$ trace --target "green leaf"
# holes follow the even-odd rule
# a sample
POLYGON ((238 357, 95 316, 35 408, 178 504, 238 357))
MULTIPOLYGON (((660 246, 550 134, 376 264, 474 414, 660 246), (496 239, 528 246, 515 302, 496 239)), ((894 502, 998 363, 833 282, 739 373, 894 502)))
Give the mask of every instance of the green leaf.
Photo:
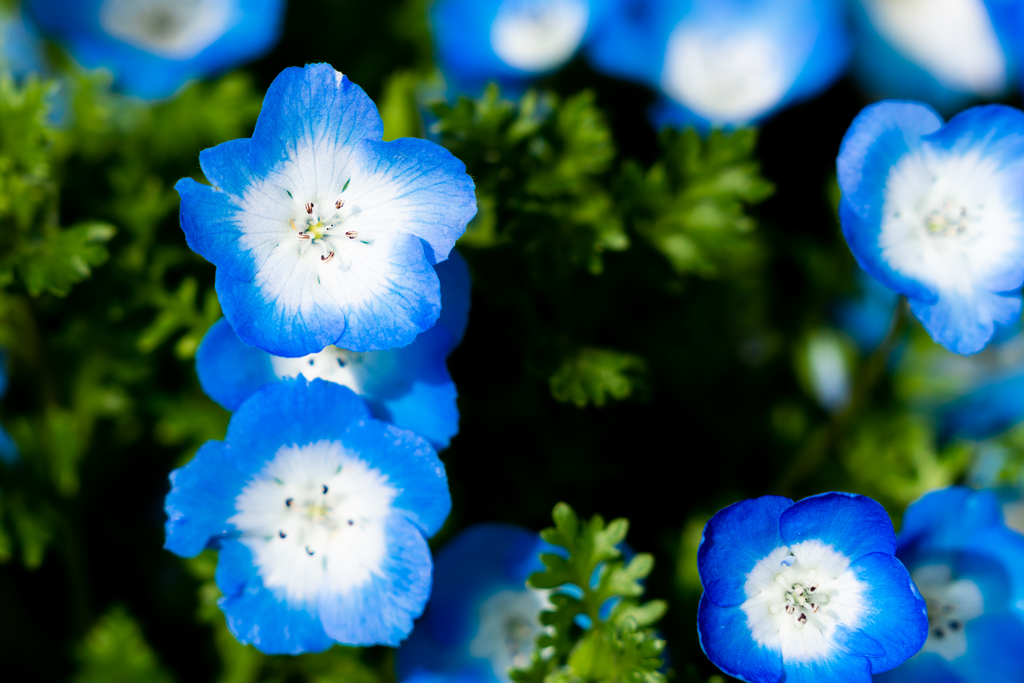
POLYGON ((637 355, 607 349, 593 348, 583 348, 566 358, 550 380, 551 393, 556 400, 572 403, 581 408, 591 404, 601 408, 608 400, 623 400, 629 398, 637 389, 642 387, 647 368, 645 360, 637 355))
POLYGON ((106 244, 115 235, 116 229, 110 224, 99 222, 88 222, 64 229, 53 227, 43 230, 33 238, 25 238, 11 256, 30 295, 37 296, 45 292, 60 296, 66 296, 73 285, 89 277, 93 268, 103 264, 109 257, 106 244))
POLYGON ((86 635, 76 652, 80 667, 73 679, 76 683, 171 683, 175 679, 162 668, 155 654, 147 643, 139 626, 123 608, 115 607, 97 621, 86 635))

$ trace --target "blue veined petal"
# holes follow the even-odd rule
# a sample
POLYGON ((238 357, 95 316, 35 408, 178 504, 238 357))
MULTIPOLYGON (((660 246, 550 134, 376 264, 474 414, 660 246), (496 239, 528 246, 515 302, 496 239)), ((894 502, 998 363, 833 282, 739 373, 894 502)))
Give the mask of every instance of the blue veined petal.
POLYGON ((915 656, 896 668, 873 676, 874 683, 969 683, 954 673, 947 661, 935 653, 923 653, 915 656))
POLYGON ((175 189, 181 197, 180 212, 180 222, 188 247, 218 267, 218 271, 242 280, 250 280, 256 272, 256 264, 251 253, 238 247, 244 233, 237 217, 242 210, 231 195, 216 188, 201 184, 190 178, 183 178, 176 183, 175 189))
POLYGON ((936 342, 953 352, 964 355, 977 353, 984 349, 992 337, 998 325, 1011 323, 1020 316, 1022 308, 1022 298, 1020 293, 998 294, 977 287, 970 297, 946 292, 935 304, 928 304, 915 299, 910 299, 911 310, 936 342))
POLYGON ((270 355, 261 349, 243 343, 234 332, 227 320, 223 318, 214 323, 205 335, 196 352, 196 370, 199 381, 205 393, 227 410, 234 412, 251 395, 259 388, 279 380, 273 371, 270 355))
POLYGON ((334 640, 349 645, 371 645, 380 644, 396 646, 408 636, 413 626, 413 619, 420 615, 430 596, 432 562, 429 548, 420 530, 400 514, 393 514, 388 522, 386 540, 388 548, 378 574, 374 573, 369 582, 343 595, 322 595, 319 604, 319 613, 325 630, 334 640))
POLYGON ((471 297, 471 278, 468 266, 464 258, 457 250, 453 249, 449 254, 448 259, 434 266, 440 282, 442 308, 437 324, 445 327, 453 334, 453 346, 457 346, 462 340, 467 326, 471 297))
POLYGON ((978 491, 963 487, 950 487, 941 490, 930 492, 910 505, 904 514, 899 539, 899 552, 901 556, 906 552, 921 552, 950 550, 962 548, 971 538, 988 529, 1003 526, 1003 514, 998 498, 990 491, 978 491))
POLYGON ((250 473, 240 469, 234 455, 223 442, 210 441, 200 448, 195 457, 183 467, 170 473, 171 490, 166 497, 165 510, 168 518, 165 527, 165 548, 183 557, 192 557, 204 550, 213 540, 230 535, 235 528, 227 520, 235 513, 234 500, 250 473))
POLYGON ((224 142, 214 147, 205 149, 200 152, 200 166, 205 176, 212 186, 236 197, 241 198, 253 182, 253 177, 249 165, 249 159, 251 140, 247 138, 241 138, 224 142))
POLYGON ((1024 419, 1024 374, 1017 374, 986 384, 955 400, 942 406, 938 410, 937 420, 939 428, 939 438, 943 441, 954 437, 982 440, 1001 434, 1024 419))
POLYGON ((984 683, 1000 681, 1024 681, 1024 652, 1020 646, 1024 641, 1024 618, 1018 610, 1013 613, 985 614, 968 622, 964 628, 967 641, 967 653, 949 664, 950 668, 959 674, 960 679, 969 683, 984 683))
POLYGON ((307 652, 323 652, 335 643, 325 632, 318 615, 308 609, 293 607, 265 587, 254 566, 251 551, 242 543, 233 540, 221 544, 216 575, 216 583, 224 595, 217 601, 225 616, 228 628, 241 643, 250 644, 266 654, 299 654, 307 652))
POLYGON ((451 509, 451 500, 445 470, 434 449, 423 439, 410 432, 376 420, 351 422, 341 439, 345 447, 366 455, 367 461, 388 477, 388 482, 400 491, 392 506, 401 512, 428 537, 433 536, 441 528, 451 509))
POLYGON ((308 383, 303 379, 290 379, 265 386, 250 397, 232 416, 227 432, 227 442, 239 468, 249 472, 256 472, 284 445, 304 445, 324 440, 338 440, 348 425, 372 419, 365 404, 348 388, 318 379, 308 383))
POLYGON ((751 683, 778 683, 783 675, 782 653, 757 645, 751 635, 743 610, 739 606, 723 607, 711 602, 706 591, 700 601, 698 612, 698 631, 701 647, 714 664, 729 675, 751 683))
POLYGON ((894 554, 896 549, 896 538, 891 519, 879 503, 865 496, 854 494, 830 492, 803 499, 782 513, 780 521, 781 538, 784 544, 791 545, 813 539, 819 539, 847 557, 853 562, 862 556, 872 553, 894 554))
POLYGON ((352 244, 358 252, 348 259, 348 268, 343 267, 340 256, 334 263, 324 265, 317 258, 294 259, 283 249, 280 256, 271 255, 252 282, 241 281, 217 269, 216 288, 224 313, 241 340, 278 356, 298 357, 318 352, 330 344, 360 352, 406 346, 422 331, 434 325, 440 312, 440 288, 436 273, 425 256, 423 242, 411 235, 386 235, 368 243, 352 244))
POLYGON ((353 182, 347 193, 356 210, 346 223, 346 227, 360 231, 368 229, 373 234, 414 234, 430 246, 424 250, 432 264, 443 261, 476 213, 475 187, 463 163, 442 147, 430 141, 411 138, 402 138, 391 142, 365 141, 359 145, 353 160, 353 182))
POLYGON ((309 197, 340 191, 351 176, 349 161, 360 141, 382 139, 383 125, 376 107, 363 90, 328 64, 312 64, 304 68, 290 67, 279 73, 268 90, 255 129, 250 150, 250 165, 257 176, 279 176, 276 184, 309 197))
POLYGON ((871 638, 883 648, 884 654, 864 652, 871 662, 871 672, 876 673, 894 668, 920 651, 928 636, 929 623, 927 606, 902 563, 891 555, 881 552, 861 556, 851 566, 852 571, 867 588, 863 597, 865 606, 857 626, 859 633, 871 638))
POLYGON ((744 589, 746 577, 758 561, 783 544, 778 522, 784 511, 794 505, 792 499, 776 496, 765 496, 756 499, 744 500, 720 511, 706 524, 698 553, 698 565, 705 598, 723 606, 739 605, 747 599, 744 589))
POLYGON ((872 678, 868 661, 865 657, 837 653, 837 656, 831 659, 813 662, 785 662, 785 683, 872 683, 872 678))

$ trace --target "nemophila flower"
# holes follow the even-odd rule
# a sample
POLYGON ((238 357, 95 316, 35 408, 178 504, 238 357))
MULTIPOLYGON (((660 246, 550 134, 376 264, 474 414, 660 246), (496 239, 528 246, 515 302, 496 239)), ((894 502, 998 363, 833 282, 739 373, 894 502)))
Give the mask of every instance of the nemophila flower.
POLYGON ((284 0, 26 0, 26 7, 45 33, 66 47, 74 59, 87 68, 107 68, 113 73, 116 87, 128 94, 149 99, 170 96, 188 80, 208 76, 261 56, 278 41, 284 10, 284 0))
POLYGON ((277 356, 298 357, 319 352, 330 345, 358 352, 404 347, 436 322, 440 312, 440 283, 432 265, 444 261, 476 211, 474 186, 462 163, 437 144, 413 138, 382 142, 382 119, 364 92, 326 63, 284 70, 270 86, 252 138, 231 141, 201 152, 200 164, 213 187, 185 178, 175 186, 181 196, 181 223, 190 247, 217 266, 216 289, 226 317, 241 340, 277 356))
POLYGON ((17 79, 43 70, 43 58, 41 42, 35 27, 27 21, 20 9, 0 9, 0 67, 7 71, 17 79))
POLYGON ((708 657, 727 674, 754 683, 829 683, 871 682, 871 675, 896 667, 919 650, 928 633, 927 609, 904 567, 894 556, 896 545, 892 524, 881 506, 867 497, 852 494, 828 493, 794 502, 786 498, 769 496, 743 501, 720 511, 707 523, 698 553, 698 566, 704 593, 700 601, 698 623, 701 645, 708 657))
POLYGON ((842 0, 624 0, 591 42, 588 53, 595 67, 612 75, 637 80, 659 89, 664 96, 652 112, 656 125, 742 125, 755 121, 793 102, 816 95, 842 74, 851 49, 842 0))
POLYGON ((1004 525, 998 498, 991 492, 955 487, 927 494, 907 509, 898 541, 897 555, 907 567, 928 605, 929 632, 927 640, 919 653, 901 666, 877 678, 878 682, 909 683, 982 683, 1024 680, 1024 551, 1024 538, 1004 525))
MULTIPOLYGON (((6 430, 0 425, 0 460, 8 465, 12 464, 18 460, 19 452, 16 444, 6 430)), ((5 352, 0 351, 0 399, 5 395, 8 387, 7 357, 5 352)))
POLYGON ((1024 282, 1024 197, 1019 189, 1024 181, 1024 114, 1013 108, 997 105, 971 108, 945 123, 932 108, 918 103, 887 101, 866 107, 852 123, 843 140, 837 162, 842 197, 839 208, 843 231, 851 250, 861 267, 886 286, 908 297, 910 308, 936 342, 959 354, 976 354, 990 341, 997 327, 1020 319, 1021 287, 1024 282))
POLYGON ((596 27, 600 25, 616 0, 437 0, 430 8, 430 20, 438 62, 457 90, 474 92, 491 80, 509 84, 514 88, 539 75, 556 69, 569 61, 596 27))
POLYGON ((347 386, 367 402, 374 417, 412 431, 425 438, 438 448, 445 448, 458 430, 457 391, 445 364, 448 354, 460 342, 467 323, 470 288, 469 272, 464 259, 453 249, 448 260, 435 266, 440 281, 442 310, 436 325, 421 334, 408 346, 384 351, 354 352, 331 346, 318 353, 298 358, 279 357, 242 342, 225 319, 221 319, 207 333, 196 353, 196 368, 200 383, 208 395, 228 410, 234 411, 254 392, 263 386, 291 377, 319 378, 347 386))
POLYGON ((485 683, 509 682, 508 668, 527 666, 537 638, 543 628, 539 620, 539 613, 548 606, 548 591, 530 588, 525 584, 529 575, 543 569, 538 553, 553 551, 536 533, 514 526, 499 524, 478 524, 462 532, 446 544, 436 555, 434 581, 430 603, 409 639, 398 652, 397 669, 399 680, 408 681, 440 677, 485 683))
POLYGON ((859 0, 854 3, 858 46, 854 63, 854 72, 867 89, 882 96, 924 100, 943 109, 954 109, 973 98, 995 98, 1005 93, 1012 82, 1017 65, 1016 45, 1024 35, 1024 24, 1016 0, 903 0, 899 2, 884 0, 859 0))
POLYGON ((209 546, 220 551, 215 581, 224 596, 218 601, 234 636, 266 653, 292 654, 325 650, 336 642, 348 645, 397 644, 408 634, 430 595, 432 564, 426 539, 438 530, 451 510, 445 470, 430 444, 413 434, 372 418, 365 404, 348 388, 320 380, 291 380, 269 385, 252 395, 232 417, 225 441, 208 441, 189 464, 171 473, 172 489, 166 498, 166 548, 184 557, 194 556, 209 546))

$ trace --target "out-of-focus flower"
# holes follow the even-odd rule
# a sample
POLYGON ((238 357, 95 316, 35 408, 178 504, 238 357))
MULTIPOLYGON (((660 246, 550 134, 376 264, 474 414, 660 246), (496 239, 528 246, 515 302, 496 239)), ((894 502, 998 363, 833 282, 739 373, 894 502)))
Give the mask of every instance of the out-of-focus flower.
POLYGON ((743 501, 718 512, 706 525, 698 554, 698 566, 704 593, 699 604, 698 625, 701 644, 708 657, 727 674, 755 683, 775 683, 784 678, 789 683, 870 683, 872 674, 895 668, 919 650, 927 637, 928 618, 925 603, 915 588, 906 569, 894 556, 896 545, 892 524, 883 508, 873 500, 855 494, 828 493, 794 502, 774 495, 743 501))
POLYGON ((974 354, 984 348, 998 327, 1019 319, 1021 311, 1020 285, 1024 284, 1024 198, 1018 189, 1024 181, 1024 114, 1013 108, 996 105, 971 108, 945 123, 931 107, 916 103, 886 101, 866 107, 849 126, 837 160, 839 184, 843 192, 839 207, 843 231, 850 248, 861 267, 887 287, 907 296, 912 311, 935 340, 955 353, 974 354))
POLYGON ((1024 652, 1019 645, 1024 641, 1024 537, 1005 526, 998 498, 991 492, 955 487, 928 494, 907 509, 898 541, 897 557, 904 562, 928 606, 929 635, 921 651, 901 666, 875 679, 881 683, 983 683, 1024 680, 1024 652))
POLYGON ((894 314, 899 301, 899 294, 888 288, 858 267, 855 279, 859 290, 857 295, 838 302, 834 309, 835 320, 839 327, 853 339, 862 353, 869 353, 878 347, 887 335, 893 322, 894 314))
POLYGON ((21 78, 30 74, 42 72, 44 64, 40 37, 34 25, 28 22, 20 9, 0 8, 0 66, 16 78, 21 78))
POLYGON ((87 68, 107 68, 113 73, 116 87, 128 94, 147 99, 169 97, 188 80, 211 75, 259 57, 278 41, 285 5, 284 0, 26 0, 27 8, 44 32, 66 47, 74 59, 87 68))
POLYGON ((663 97, 652 112, 656 125, 740 126, 756 121, 787 105, 818 94, 842 73, 852 48, 844 19, 844 4, 835 0, 623 0, 592 41, 587 53, 597 69, 610 74, 643 82, 661 90, 663 97))
MULTIPOLYGON (((15 443, 7 431, 0 425, 0 461, 10 465, 17 461, 19 456, 19 451, 15 443)), ((7 360, 6 352, 0 351, 0 399, 5 395, 8 387, 7 360)))
POLYGON ((433 142, 407 138, 383 143, 381 117, 366 94, 328 64, 283 70, 269 88, 252 138, 229 141, 200 153, 200 163, 212 187, 187 178, 175 185, 181 196, 181 224, 190 247, 217 266, 216 289, 226 317, 241 340, 277 356, 300 357, 319 352, 330 345, 358 352, 403 347, 434 325, 440 313, 440 286, 433 265, 444 260, 476 211, 474 185, 461 161, 433 142))
POLYGON ((851 375, 855 352, 849 339, 842 333, 825 328, 815 330, 808 334, 798 346, 795 359, 798 375, 806 388, 826 410, 833 412, 841 409, 848 403, 852 386, 851 375))
POLYGON ((1024 17, 1016 0, 858 0, 854 3, 858 43, 853 71, 868 90, 881 96, 923 100, 943 110, 954 110, 973 98, 995 98, 1005 94, 1013 80, 1017 65, 1016 47, 1024 35, 1024 17))
POLYGON ((399 651, 397 663, 399 680, 408 681, 436 677, 480 683, 509 683, 508 668, 527 666, 537 637, 544 628, 539 621, 539 612, 547 606, 548 592, 527 587, 526 580, 530 574, 543 569, 538 556, 547 546, 536 533, 518 527, 498 524, 479 524, 461 532, 436 555, 434 583, 429 604, 412 635, 399 651))
POLYGON ((443 525, 451 506, 444 467, 431 446, 419 437, 372 418, 365 404, 348 388, 320 380, 309 383, 300 379, 269 385, 251 396, 232 417, 225 442, 208 441, 188 465, 171 473, 172 490, 166 498, 166 548, 184 557, 194 556, 209 546, 220 550, 216 581, 224 596, 218 601, 233 635, 267 653, 319 652, 338 642, 349 645, 397 644, 408 635, 430 594, 432 563, 426 539, 443 525))
POLYGON ((465 260, 453 249, 448 260, 435 266, 440 281, 442 310, 436 326, 420 334, 409 346, 390 350, 358 353, 331 346, 316 354, 298 358, 277 357, 241 341, 224 318, 208 331, 196 354, 196 368, 200 383, 208 395, 228 410, 234 411, 254 392, 265 385, 291 377, 319 378, 347 386, 367 402, 374 417, 414 432, 430 441, 437 448, 445 448, 458 430, 457 392, 444 361, 461 339, 466 326, 469 306, 470 280, 465 260))
POLYGON ((455 90, 474 93, 489 81, 497 81, 516 90, 531 79, 560 67, 571 59, 595 28, 601 24, 616 0, 437 0, 431 7, 430 19, 438 62, 455 90))

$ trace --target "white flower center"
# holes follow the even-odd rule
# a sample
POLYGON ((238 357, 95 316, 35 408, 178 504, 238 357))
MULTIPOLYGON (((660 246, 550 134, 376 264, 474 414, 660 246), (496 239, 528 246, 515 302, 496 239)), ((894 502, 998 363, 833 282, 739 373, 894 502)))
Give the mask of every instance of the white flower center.
POLYGON ((748 575, 744 588, 747 599, 742 605, 752 637, 759 645, 781 653, 784 661, 810 661, 828 658, 833 653, 835 632, 838 625, 856 628, 864 609, 863 596, 866 586, 857 579, 849 568, 849 558, 818 540, 808 540, 795 545, 778 547, 757 563, 748 575))
POLYGON ((586 32, 589 19, 589 6, 581 0, 505 0, 500 7, 491 27, 490 37, 492 48, 498 57, 510 66, 529 72, 540 72, 552 69, 569 60, 578 48, 586 32))
POLYGON ((368 352, 362 353, 349 351, 332 345, 327 347, 321 352, 297 358, 271 356, 273 371, 281 379, 303 376, 308 380, 321 379, 348 387, 358 394, 364 393, 365 386, 373 370, 380 374, 382 363, 387 363, 384 352, 368 352))
POLYGON ((186 60, 194 57, 222 36, 239 18, 238 0, 104 0, 99 12, 100 27, 110 35, 146 52, 171 60, 186 60))
POLYGON ((519 591, 506 590, 495 594, 481 604, 479 618, 479 628, 469 647, 471 656, 490 660, 495 676, 502 682, 510 681, 508 669, 526 667, 533 651, 536 639, 544 629, 539 620, 539 612, 551 606, 548 599, 549 591, 527 588, 519 591))
POLYGON ((754 28, 725 33, 713 31, 708 28, 681 23, 672 33, 667 46, 660 85, 668 96, 715 124, 739 124, 748 122, 775 106, 790 89, 796 79, 796 72, 785 67, 794 56, 787 57, 783 50, 800 51, 800 45, 782 46, 770 36, 754 28))
POLYGON ((336 441, 320 441, 303 446, 283 446, 261 471, 255 475, 235 500, 236 514, 228 520, 240 531, 240 541, 252 550, 255 565, 265 585, 296 605, 316 604, 317 599, 323 592, 346 593, 380 574, 380 564, 386 553, 385 525, 398 492, 388 482, 387 477, 336 441))
POLYGON ((984 600, 980 589, 976 583, 965 579, 953 580, 951 568, 947 564, 921 566, 910 574, 927 604, 929 624, 929 636, 921 652, 934 652, 950 662, 967 653, 968 646, 964 629, 966 623, 984 613, 984 600))
POLYGON ((862 0, 868 15, 876 30, 905 57, 921 66, 946 87, 985 96, 996 95, 1006 87, 1008 80, 1007 58, 996 34, 983 0, 862 0))
POLYGON ((883 258, 898 272, 912 279, 930 284, 942 291, 970 293, 979 277, 1004 268, 1005 254, 1011 253, 1020 233, 1024 228, 1021 215, 1007 200, 1019 192, 1002 179, 998 162, 973 148, 954 153, 926 147, 905 154, 890 171, 885 187, 881 229, 879 240, 883 258))

